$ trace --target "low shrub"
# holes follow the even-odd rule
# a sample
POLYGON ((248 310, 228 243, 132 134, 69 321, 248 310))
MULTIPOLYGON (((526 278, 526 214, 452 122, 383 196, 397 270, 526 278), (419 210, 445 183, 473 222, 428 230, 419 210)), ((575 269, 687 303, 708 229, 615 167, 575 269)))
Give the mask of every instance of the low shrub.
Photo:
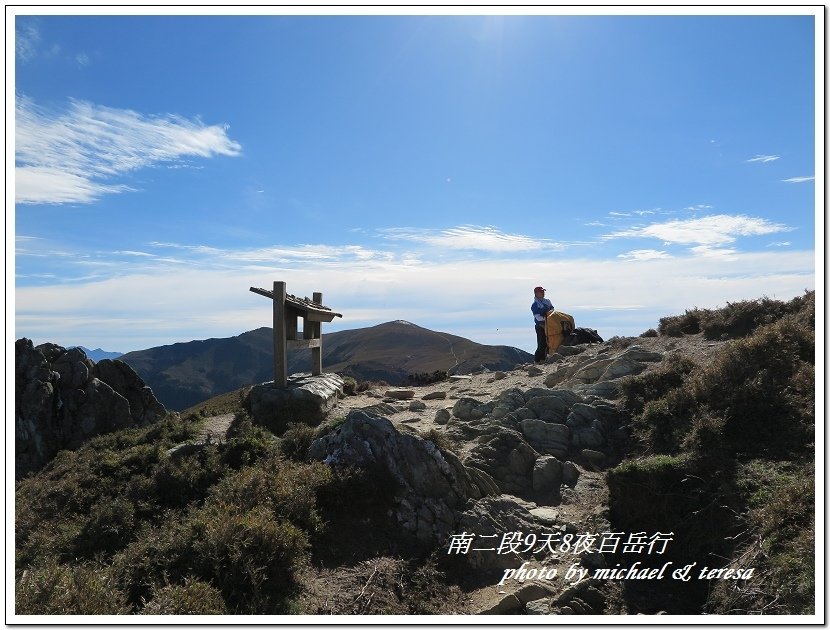
POLYGON ((426 372, 422 373, 415 373, 407 375, 407 381, 410 386, 422 386, 445 381, 448 377, 446 370, 436 370, 431 373, 426 372))
POLYGON ((133 537, 136 526, 135 510, 132 503, 125 498, 117 497, 109 501, 103 501, 95 505, 86 521, 76 537, 74 546, 75 552, 79 557, 91 558, 97 556, 108 557, 124 547, 133 537))
POLYGON ((120 589, 126 594, 128 602, 137 609, 141 607, 145 601, 149 600, 157 589, 169 583, 181 583, 188 577, 193 575, 195 555, 193 529, 190 524, 190 511, 180 514, 168 509, 154 526, 144 522, 137 530, 135 540, 112 558, 111 567, 120 589))
POLYGON ((686 357, 670 354, 664 360, 656 370, 641 375, 624 378, 620 382, 620 390, 624 407, 630 414, 635 415, 642 413, 647 402, 660 399, 670 391, 680 387, 697 367, 696 363, 686 357))
POLYGON ((694 415, 697 411, 697 404, 688 387, 678 387, 667 392, 663 397, 646 402, 641 413, 634 417, 632 421, 632 434, 640 443, 647 452, 655 454, 661 453, 666 454, 678 453, 681 449, 683 440, 692 427, 694 415))
POLYGON ((295 578, 298 571, 308 563, 308 536, 301 530, 287 521, 275 519, 273 512, 262 506, 244 512, 227 505, 212 505, 196 514, 192 524, 195 534, 194 550, 197 564, 197 576, 210 581, 221 593, 230 614, 278 614, 284 612, 287 602, 296 589, 297 583, 295 578))
POLYGON ((127 614, 131 611, 125 595, 117 586, 109 571, 104 567, 92 564, 64 565, 52 560, 44 564, 33 566, 25 570, 15 584, 15 613, 19 615, 108 615, 127 614))
POLYGON ((788 309, 785 303, 765 297, 758 300, 748 300, 727 304, 724 308, 708 311, 701 328, 705 338, 710 339, 734 339, 744 337, 752 333, 760 326, 773 323, 788 314, 788 309))
POLYGON ((671 316, 660 318, 657 329, 659 334, 672 337, 680 337, 686 334, 697 334, 701 332, 701 320, 706 312, 696 308, 691 310, 687 309, 683 315, 675 316, 671 316))
POLYGON ((345 376, 342 378, 343 382, 343 390, 345 395, 350 396, 356 395, 358 392, 358 382, 353 377, 349 376, 345 376))
POLYGON ((254 424, 246 412, 238 412, 227 433, 227 441, 219 447, 221 463, 236 471, 245 466, 253 465, 260 460, 276 455, 280 450, 278 441, 270 431, 258 425, 254 424))
POLYGON ((658 337, 659 335, 658 331, 652 328, 650 328, 639 335, 639 337, 644 338, 651 338, 658 337))
MULTIPOLYGON (((752 455, 764 453, 776 457, 798 451, 811 442, 814 424, 813 404, 814 382, 811 377, 815 343, 812 331, 786 318, 761 329, 751 336, 728 344, 701 374, 700 378, 689 383, 692 394, 699 404, 723 420, 718 439, 736 452, 752 455)), ((688 446, 702 454, 708 450, 701 433, 705 428, 696 424, 688 440, 688 446)))
POLYGON ((815 291, 807 291, 804 295, 785 302, 764 297, 758 299, 729 303, 724 307, 716 309, 697 309, 687 310, 683 315, 664 317, 659 320, 658 334, 676 337, 686 334, 694 334, 703 333, 705 338, 718 340, 737 339, 750 335, 760 328, 774 323, 786 317, 793 317, 795 324, 814 329, 815 311, 815 291))
POLYGON ((280 450, 285 457, 297 461, 307 461, 309 449, 312 443, 316 438, 318 433, 318 429, 302 423, 291 423, 280 438, 280 450))
POLYGON ((800 467, 767 460, 754 460, 743 467, 740 476, 743 488, 750 491, 747 502, 750 507, 744 518, 746 533, 729 565, 738 568, 754 568, 752 581, 727 585, 728 579, 715 584, 706 607, 706 612, 714 614, 813 614, 815 610, 815 494, 814 471, 809 464, 800 467))
POLYGON ((423 439, 430 441, 438 448, 441 450, 451 452, 457 455, 457 447, 449 437, 443 432, 435 428, 432 428, 427 431, 420 434, 423 439))
POLYGON ((181 508, 194 501, 198 502, 203 500, 209 488, 219 480, 224 472, 217 445, 208 445, 192 454, 165 458, 153 471, 151 476, 153 493, 159 506, 173 508, 181 508))
POLYGON ((182 585, 170 584, 154 589, 151 600, 141 609, 141 614, 146 615, 219 615, 226 614, 225 604, 220 591, 211 585, 196 579, 187 579, 182 585))
POLYGON ((247 467, 224 479, 210 491, 210 504, 232 506, 241 511, 249 511, 259 507, 270 510, 276 518, 287 520, 309 532, 315 532, 323 526, 317 507, 317 495, 319 490, 331 482, 333 473, 329 467, 319 462, 302 464, 279 458, 273 457, 254 467, 247 467))

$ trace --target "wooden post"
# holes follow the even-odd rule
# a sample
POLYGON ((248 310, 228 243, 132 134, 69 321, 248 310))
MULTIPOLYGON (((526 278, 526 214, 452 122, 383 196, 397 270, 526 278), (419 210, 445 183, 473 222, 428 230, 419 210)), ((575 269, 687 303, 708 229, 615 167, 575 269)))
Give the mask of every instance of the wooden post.
POLYGON ((274 364, 274 387, 287 388, 287 345, 286 308, 286 282, 274 281, 273 286, 273 342, 274 364))
MULTIPOLYGON (((312 375, 318 375, 322 374, 322 345, 321 322, 305 322, 304 324, 304 337, 319 339, 319 346, 311 348, 312 360, 312 375), (311 327, 311 337, 306 337, 307 333, 305 331, 306 327, 311 327)), ((322 305, 322 292, 313 292, 313 303, 322 305)))

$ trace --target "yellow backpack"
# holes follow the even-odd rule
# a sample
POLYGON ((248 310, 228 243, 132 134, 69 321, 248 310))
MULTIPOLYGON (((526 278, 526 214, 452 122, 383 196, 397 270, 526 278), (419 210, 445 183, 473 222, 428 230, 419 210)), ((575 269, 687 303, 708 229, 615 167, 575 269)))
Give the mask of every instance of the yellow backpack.
POLYGON ((554 311, 549 311, 546 316, 545 323, 545 328, 549 354, 553 354, 561 344, 565 337, 573 333, 575 329, 575 325, 574 318, 570 315, 562 312, 554 311))

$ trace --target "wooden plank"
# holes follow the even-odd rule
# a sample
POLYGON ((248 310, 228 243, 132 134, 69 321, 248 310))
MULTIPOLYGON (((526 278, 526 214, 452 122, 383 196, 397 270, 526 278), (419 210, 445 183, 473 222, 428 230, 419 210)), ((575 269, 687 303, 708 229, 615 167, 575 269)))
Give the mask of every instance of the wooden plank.
POLYGON ((335 316, 343 317, 337 313, 325 312, 309 311, 303 315, 307 322, 331 322, 335 316))
POLYGON ((317 349, 321 347, 321 339, 296 339, 294 340, 287 340, 286 344, 289 349, 312 349, 313 353, 317 349))
POLYGON ((258 288, 254 287, 250 287, 250 291, 264 296, 273 299, 273 292, 258 288))
MULTIPOLYGON (((313 313, 321 318, 314 321, 323 321, 328 322, 332 321, 334 317, 342 317, 342 314, 334 312, 330 308, 323 305, 314 303, 305 299, 298 298, 292 295, 286 294, 286 299, 285 301, 286 307, 296 309, 302 316, 306 313, 313 313), (322 318, 327 316, 327 320, 322 318)), ((271 299, 275 298, 273 292, 255 287, 249 287, 250 291, 271 299)))

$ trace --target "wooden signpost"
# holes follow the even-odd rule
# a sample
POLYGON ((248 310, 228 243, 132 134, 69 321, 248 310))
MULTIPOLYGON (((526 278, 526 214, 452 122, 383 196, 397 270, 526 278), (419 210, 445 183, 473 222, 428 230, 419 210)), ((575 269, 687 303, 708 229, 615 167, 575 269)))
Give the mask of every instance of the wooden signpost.
POLYGON ((286 293, 286 282, 276 281, 273 284, 273 291, 250 287, 250 291, 272 299, 273 305, 273 343, 274 365, 274 386, 283 388, 287 388, 287 350, 298 348, 310 348, 312 353, 312 375, 322 374, 322 342, 321 323, 330 322, 336 317, 343 317, 322 304, 322 293, 314 292, 312 300, 296 297, 286 293), (298 339, 298 317, 304 318, 303 339, 298 339))

